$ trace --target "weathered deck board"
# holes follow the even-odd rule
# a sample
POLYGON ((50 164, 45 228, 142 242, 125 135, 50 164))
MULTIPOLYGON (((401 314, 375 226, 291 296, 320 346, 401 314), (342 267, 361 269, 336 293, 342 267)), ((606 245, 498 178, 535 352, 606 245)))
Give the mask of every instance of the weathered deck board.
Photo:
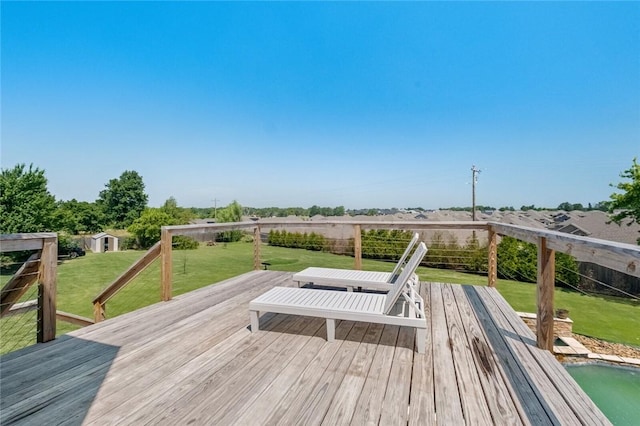
MULTIPOLYGON (((420 425, 436 425, 435 410, 434 373, 433 366, 433 340, 431 327, 428 327, 426 334, 426 346, 424 354, 414 354, 414 363, 412 379, 412 390, 409 417, 409 425, 413 426, 420 425)), ((422 285, 421 292, 423 296, 425 306, 424 309, 426 317, 431 319, 431 294, 432 286, 428 285, 422 285)))
MULTIPOLYGON (((555 358, 550 352, 538 350, 529 344, 528 348, 531 355, 535 360, 543 371, 546 377, 558 391, 562 398, 578 420, 578 423, 586 425, 597 425, 601 423, 599 418, 602 414, 593 402, 588 398, 584 392, 555 358)), ((514 333, 519 336, 528 336, 527 340, 535 338, 533 334, 523 322, 513 320, 517 316, 504 299, 497 294, 485 291, 484 293, 489 295, 497 306, 501 308, 504 316, 511 319, 510 323, 513 327, 514 333)))
POLYGON ((441 290, 439 285, 434 285, 431 292, 431 299, 432 315, 431 319, 433 336, 434 381, 436 389, 435 394, 435 410, 437 414, 437 424, 447 425, 454 424, 460 419, 464 418, 459 391, 456 380, 454 361, 452 355, 453 343, 448 331, 444 303, 441 290))
POLYGON ((255 271, 77 331, 51 343, 38 345, 0 358, 0 424, 236 424, 240 425, 287 424, 345 425, 380 424, 422 425, 475 423, 484 424, 606 424, 608 422, 550 354, 535 347, 533 336, 495 289, 422 282, 421 289, 429 322, 425 355, 414 351, 415 330, 406 327, 343 321, 336 327, 336 342, 326 342, 326 328, 322 319, 276 314, 262 315, 259 333, 249 332, 248 302, 276 285, 295 286, 289 272, 255 271))
POLYGON ((354 425, 373 424, 377 424, 379 420, 386 390, 388 381, 388 373, 391 369, 391 365, 400 327, 385 324, 380 342, 375 352, 372 363, 357 402, 355 411, 350 424, 354 425))
POLYGON ((501 375, 498 366, 497 355, 486 342, 486 337, 481 324, 474 313, 471 303, 464 291, 462 286, 450 286, 454 295, 460 312, 460 316, 466 335, 468 347, 476 366, 475 370, 480 381, 485 398, 484 398, 494 423, 504 425, 521 425, 525 417, 520 407, 511 397, 510 388, 501 375))
POLYGON ((463 411, 468 422, 472 424, 491 424, 491 417, 486 399, 495 397, 490 394, 485 395, 478 376, 479 371, 473 358, 474 354, 468 342, 457 305, 464 305, 464 299, 457 304, 450 286, 438 286, 441 288, 447 320, 449 340, 453 356, 456 377, 463 411))
POLYGON ((357 405, 357 401, 361 391, 364 386, 366 378, 371 367, 374 353, 382 335, 384 325, 380 324, 370 324, 368 329, 345 375, 342 385, 333 397, 333 401, 323 420, 323 424, 330 426, 337 425, 346 425, 350 422, 357 405))

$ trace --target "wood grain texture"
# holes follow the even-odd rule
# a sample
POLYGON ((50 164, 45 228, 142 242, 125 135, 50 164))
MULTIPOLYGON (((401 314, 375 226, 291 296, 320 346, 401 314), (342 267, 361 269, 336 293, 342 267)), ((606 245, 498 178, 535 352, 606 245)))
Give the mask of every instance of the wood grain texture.
POLYGON ((36 252, 29 257, 5 284, 0 291, 0 317, 4 316, 12 307, 38 279, 38 273, 40 266, 40 260, 41 252, 36 252))
POLYGON ((56 331, 56 314, 57 282, 57 264, 58 242, 57 237, 44 239, 41 255, 38 276, 39 285, 38 300, 38 324, 37 341, 41 343, 55 339, 56 331))
POLYGON ((538 241, 537 264, 537 312, 536 331, 538 347, 552 352, 554 339, 554 300, 555 278, 555 252, 547 248, 547 239, 541 236, 538 241))
POLYGON ((405 424, 609 424, 550 353, 536 347, 534 335, 493 288, 421 282, 418 289, 425 301, 428 329, 424 355, 413 350, 415 330, 410 327, 341 321, 336 324, 336 342, 328 343, 323 319, 283 314, 262 314, 259 333, 250 333, 248 311, 250 301, 274 287, 295 287, 290 273, 259 270, 81 329, 53 341, 0 357, 0 423, 109 425, 116 424, 235 424, 239 425, 292 424, 330 425, 405 424))

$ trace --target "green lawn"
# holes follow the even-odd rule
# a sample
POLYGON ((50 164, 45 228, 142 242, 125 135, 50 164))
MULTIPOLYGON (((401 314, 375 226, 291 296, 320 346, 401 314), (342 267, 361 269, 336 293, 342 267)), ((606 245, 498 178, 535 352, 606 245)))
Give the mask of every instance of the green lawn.
MULTIPOLYGON (((555 293, 556 307, 569 309, 571 318, 574 322, 574 332, 611 341, 629 344, 640 347, 640 304, 617 298, 594 297, 559 289, 555 293)), ((103 289, 141 256, 144 252, 128 251, 97 254, 89 253, 83 257, 63 262, 58 269, 58 309, 64 311, 92 318, 92 299, 103 289)), ((253 270, 253 243, 235 243, 212 246, 201 246, 198 250, 174 251, 173 260, 173 296, 178 295, 253 270)), ((155 303, 160 300, 160 273, 158 259, 153 264, 105 305, 108 318, 155 303)), ((271 264, 270 270, 298 271, 310 266, 353 268, 354 262, 353 258, 318 252, 274 247, 263 245, 261 249, 262 260, 271 264)), ((498 280, 498 290, 517 311, 536 312, 535 285, 505 280, 498 280)), ((418 268, 420 280, 480 285, 486 285, 486 277, 436 269, 418 268)), ((393 268, 394 264, 363 259, 363 269, 389 271, 393 268)), ((58 322, 59 334, 68 332, 78 327, 58 322)))

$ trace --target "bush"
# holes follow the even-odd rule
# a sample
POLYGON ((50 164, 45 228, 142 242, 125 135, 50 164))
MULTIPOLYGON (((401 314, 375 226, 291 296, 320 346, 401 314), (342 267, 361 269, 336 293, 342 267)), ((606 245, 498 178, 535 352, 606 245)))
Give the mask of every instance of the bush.
POLYGON ((426 256, 426 265, 430 267, 445 269, 451 269, 455 270, 466 269, 467 261, 464 251, 465 248, 460 246, 456 238, 450 235, 448 241, 446 241, 443 234, 437 231, 432 238, 428 246, 429 250, 426 256))
POLYGON ((175 225, 175 219, 170 216, 159 209, 151 208, 145 210, 139 218, 134 220, 132 224, 127 228, 128 232, 134 235, 140 248, 147 249, 153 246, 156 242, 160 240, 161 234, 161 226, 175 225))
POLYGON ((276 230, 271 230, 269 233, 268 242, 270 245, 275 246, 291 248, 300 248, 315 251, 325 250, 327 246, 326 239, 322 235, 314 233, 306 234, 308 233, 291 233, 284 230, 280 231, 276 230))
MULTIPOLYGON (((511 237, 503 237, 498 247, 498 275, 502 278, 511 279, 532 283, 537 281, 537 247, 535 244, 523 242, 511 237)), ((576 260, 572 256, 562 253, 556 252, 555 257, 556 266, 555 277, 555 283, 559 286, 575 287, 579 281, 578 268, 576 260)))
POLYGON ((362 258, 368 258, 386 260, 397 260, 401 257, 413 235, 412 231, 389 230, 367 230, 361 232, 362 250, 362 258))
POLYGON ((119 237, 119 250, 123 251, 126 250, 134 250, 139 249, 136 239, 130 236, 121 236, 123 237, 119 237))
POLYGON ((172 240, 172 248, 178 250, 191 250, 199 248, 199 243, 191 237, 179 235, 180 236, 174 236, 172 240))

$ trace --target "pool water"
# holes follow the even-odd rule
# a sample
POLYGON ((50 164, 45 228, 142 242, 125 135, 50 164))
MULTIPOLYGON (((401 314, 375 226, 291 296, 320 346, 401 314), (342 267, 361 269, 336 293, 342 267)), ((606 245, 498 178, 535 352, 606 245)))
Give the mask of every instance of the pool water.
POLYGON ((640 368, 622 367, 598 363, 589 364, 570 364, 565 366, 568 372, 614 425, 640 425, 640 368))

